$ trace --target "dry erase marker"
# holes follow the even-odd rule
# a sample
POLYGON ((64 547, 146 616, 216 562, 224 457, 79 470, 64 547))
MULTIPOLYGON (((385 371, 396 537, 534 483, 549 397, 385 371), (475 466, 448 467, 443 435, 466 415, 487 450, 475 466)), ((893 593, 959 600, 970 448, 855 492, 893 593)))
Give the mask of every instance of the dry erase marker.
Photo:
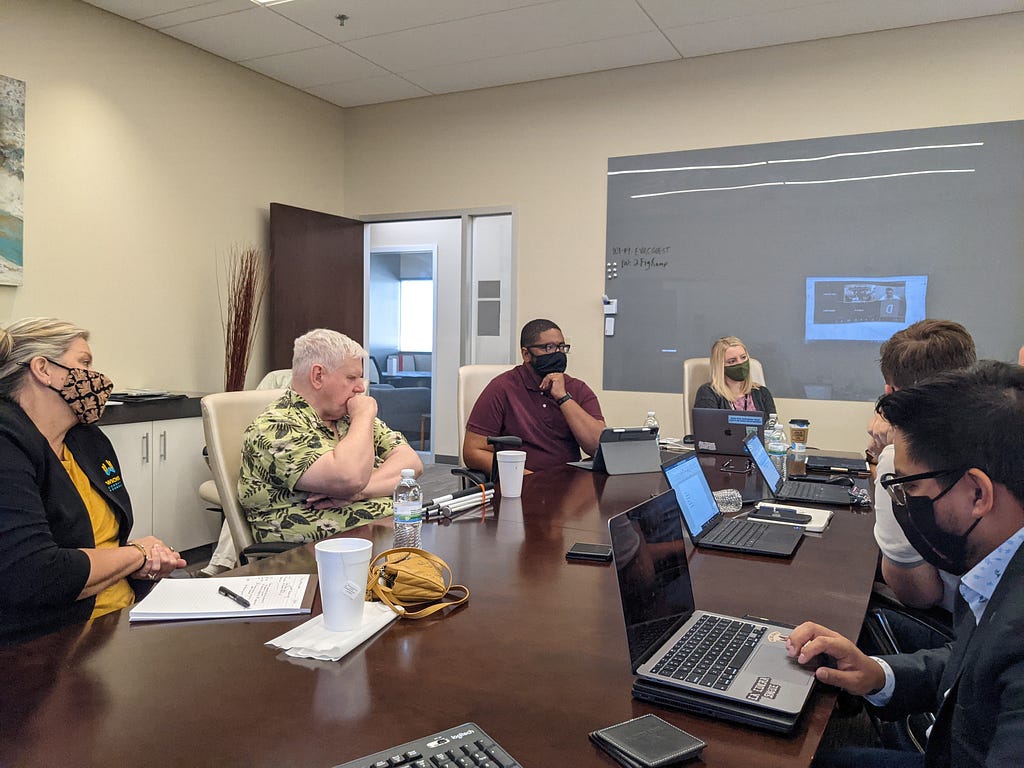
POLYGON ((232 600, 244 608, 252 607, 250 603, 247 599, 223 586, 219 586, 218 593, 232 600))

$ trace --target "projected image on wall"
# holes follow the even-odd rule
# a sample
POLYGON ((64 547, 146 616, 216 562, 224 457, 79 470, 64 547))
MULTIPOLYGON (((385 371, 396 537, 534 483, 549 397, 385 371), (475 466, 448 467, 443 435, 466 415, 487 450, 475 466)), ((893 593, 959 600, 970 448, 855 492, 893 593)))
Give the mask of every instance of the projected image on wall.
POLYGON ((807 277, 806 282, 806 313, 805 340, 836 340, 885 341, 895 332, 925 317, 927 276, 907 276, 875 277, 860 276, 856 277, 807 277))

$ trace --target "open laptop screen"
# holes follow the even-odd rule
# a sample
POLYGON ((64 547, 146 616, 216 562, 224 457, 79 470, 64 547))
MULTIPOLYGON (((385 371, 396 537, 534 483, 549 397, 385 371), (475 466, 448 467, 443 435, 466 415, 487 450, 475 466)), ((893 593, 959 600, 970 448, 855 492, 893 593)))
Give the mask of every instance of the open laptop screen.
POLYGON ((694 601, 678 507, 672 492, 667 492, 648 500, 610 519, 609 530, 618 581, 632 668, 634 672, 667 638, 694 613, 694 601))
POLYGON ((762 441, 754 435, 745 439, 745 444, 750 455, 770 490, 776 491, 781 481, 781 475, 769 456, 762 441))
POLYGON ((719 508, 700 466, 697 454, 692 454, 663 467, 666 478, 675 495, 688 529, 693 536, 699 536, 719 513, 719 508))

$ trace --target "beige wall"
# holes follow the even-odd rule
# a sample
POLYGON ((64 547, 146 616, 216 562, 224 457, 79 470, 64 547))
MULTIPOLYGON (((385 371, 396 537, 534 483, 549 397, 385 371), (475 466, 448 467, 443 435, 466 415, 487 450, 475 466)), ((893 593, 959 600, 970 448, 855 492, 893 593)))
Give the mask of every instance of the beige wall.
MULTIPOLYGON (((347 110, 345 200, 348 215, 502 205, 515 206, 518 213, 518 320, 552 315, 574 339, 570 370, 595 385, 610 423, 638 423, 648 408, 656 409, 667 434, 682 431, 680 395, 602 392, 602 307, 607 157, 614 156, 923 127, 1024 118, 1024 13, 699 58, 692 60, 347 110)), ((833 439, 857 446, 864 426, 861 422, 833 439)), ((755 317, 736 317, 738 335, 755 317)))
MULTIPOLYGON (((974 122, 1024 119, 1024 13, 751 51, 343 111, 136 24, 73 0, 5 0, 0 6, 0 73, 27 81, 26 285, 0 288, 0 321, 36 314, 59 314, 92 328, 97 363, 124 386, 214 390, 222 383, 222 353, 215 273, 217 259, 235 242, 265 243, 267 203, 274 201, 349 215, 509 206, 517 209, 518 279, 517 323, 539 314, 556 316, 573 340, 572 370, 596 386, 610 422, 633 423, 654 407, 669 434, 681 430, 679 396, 600 392, 606 159, 612 156, 974 122)), ((250 384, 264 372, 261 354, 254 363, 250 384)), ((737 333, 753 318, 737 317, 737 333)))
MULTIPOLYGON (((149 387, 209 391, 223 386, 223 351, 215 267, 233 243, 265 244, 268 203, 274 201, 334 212, 343 210, 343 110, 138 25, 73 0, 4 0, 0 5, 0 74, 27 81, 25 228, 25 285, 0 288, 0 323, 27 315, 58 315, 90 327, 97 367, 109 373, 119 387, 149 387)), ((249 373, 251 386, 264 371, 261 353, 249 373)))

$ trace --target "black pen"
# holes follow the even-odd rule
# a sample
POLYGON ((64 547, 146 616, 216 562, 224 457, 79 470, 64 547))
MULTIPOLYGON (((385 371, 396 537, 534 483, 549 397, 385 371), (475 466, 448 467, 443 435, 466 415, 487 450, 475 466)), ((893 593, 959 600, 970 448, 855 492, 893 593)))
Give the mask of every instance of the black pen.
POLYGON ((245 608, 251 607, 251 603, 247 599, 223 586, 219 586, 218 593, 232 600, 241 606, 245 608))

